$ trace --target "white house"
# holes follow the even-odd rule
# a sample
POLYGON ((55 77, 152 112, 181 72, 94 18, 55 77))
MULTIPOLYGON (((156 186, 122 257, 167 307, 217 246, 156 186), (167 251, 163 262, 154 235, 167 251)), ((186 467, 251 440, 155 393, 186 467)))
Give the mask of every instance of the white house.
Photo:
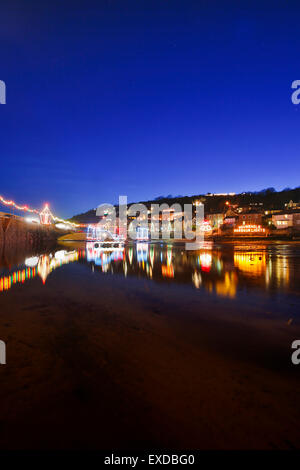
POLYGON ((299 210, 297 211, 285 211, 278 214, 273 214, 272 217, 272 222, 277 229, 283 229, 292 228, 298 230, 300 230, 300 212, 299 210))

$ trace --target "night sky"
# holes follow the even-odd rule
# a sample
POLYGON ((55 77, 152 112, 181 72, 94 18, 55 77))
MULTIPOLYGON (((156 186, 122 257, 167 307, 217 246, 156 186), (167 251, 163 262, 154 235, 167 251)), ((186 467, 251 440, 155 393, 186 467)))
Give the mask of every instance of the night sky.
POLYGON ((117 202, 118 194, 127 194, 129 201, 140 201, 163 195, 189 195, 210 192, 257 190, 272 186, 278 189, 299 186, 300 162, 300 105, 296 106, 291 103, 291 83, 300 77, 300 3, 292 1, 168 0, 29 1, 2 0, 0 7, 0 79, 7 83, 7 105, 0 105, 0 153, 1 157, 0 194, 38 208, 48 200, 57 216, 67 217, 94 207, 103 202, 117 202))

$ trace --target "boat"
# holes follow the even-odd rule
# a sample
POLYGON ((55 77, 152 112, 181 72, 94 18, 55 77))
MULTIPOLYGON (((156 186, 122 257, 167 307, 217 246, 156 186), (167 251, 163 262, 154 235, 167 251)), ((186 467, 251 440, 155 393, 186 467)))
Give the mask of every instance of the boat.
POLYGON ((107 249, 116 248, 120 248, 124 247, 125 240, 123 236, 113 233, 109 230, 105 229, 98 225, 89 225, 88 227, 86 239, 87 239, 87 242, 93 242, 95 248, 109 248, 107 249))
POLYGON ((136 241, 139 242, 145 242, 149 241, 149 229, 146 227, 138 226, 136 229, 136 241))

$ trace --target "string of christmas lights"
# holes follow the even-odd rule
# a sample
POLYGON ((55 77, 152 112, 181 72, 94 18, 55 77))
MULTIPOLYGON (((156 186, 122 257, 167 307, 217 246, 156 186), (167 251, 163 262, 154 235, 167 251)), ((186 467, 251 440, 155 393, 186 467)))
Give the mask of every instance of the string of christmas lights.
POLYGON ((78 224, 61 219, 53 215, 53 214, 50 210, 48 205, 47 203, 42 211, 35 209, 30 208, 26 205, 21 206, 17 204, 12 200, 7 200, 3 197, 0 194, 0 203, 1 203, 6 206, 15 208, 16 210, 32 213, 38 214, 42 221, 45 214, 46 212, 49 216, 49 218, 45 224, 50 224, 50 216, 54 221, 58 222, 75 227, 85 227, 88 225, 84 224, 78 224))
POLYGON ((0 202, 7 206, 13 207, 17 209, 17 210, 26 211, 32 213, 40 214, 38 210, 29 208, 27 205, 21 206, 17 205, 14 201, 10 200, 10 201, 5 200, 0 194, 0 202))

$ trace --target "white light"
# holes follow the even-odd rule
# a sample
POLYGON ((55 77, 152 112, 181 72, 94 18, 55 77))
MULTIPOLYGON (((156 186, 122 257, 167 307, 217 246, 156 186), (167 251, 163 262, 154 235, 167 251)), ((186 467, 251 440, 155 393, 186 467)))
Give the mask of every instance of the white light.
POLYGON ((29 267, 33 268, 34 267, 38 264, 39 258, 40 257, 30 257, 32 258, 28 258, 25 260, 25 264, 28 268, 29 267))
POLYGON ((40 224, 40 220, 37 218, 30 217, 26 217, 25 220, 26 222, 31 223, 35 223, 40 224))
POLYGON ((63 260, 65 257, 67 252, 65 251, 67 250, 59 250, 61 251, 57 251, 55 254, 55 259, 59 260, 63 260))

